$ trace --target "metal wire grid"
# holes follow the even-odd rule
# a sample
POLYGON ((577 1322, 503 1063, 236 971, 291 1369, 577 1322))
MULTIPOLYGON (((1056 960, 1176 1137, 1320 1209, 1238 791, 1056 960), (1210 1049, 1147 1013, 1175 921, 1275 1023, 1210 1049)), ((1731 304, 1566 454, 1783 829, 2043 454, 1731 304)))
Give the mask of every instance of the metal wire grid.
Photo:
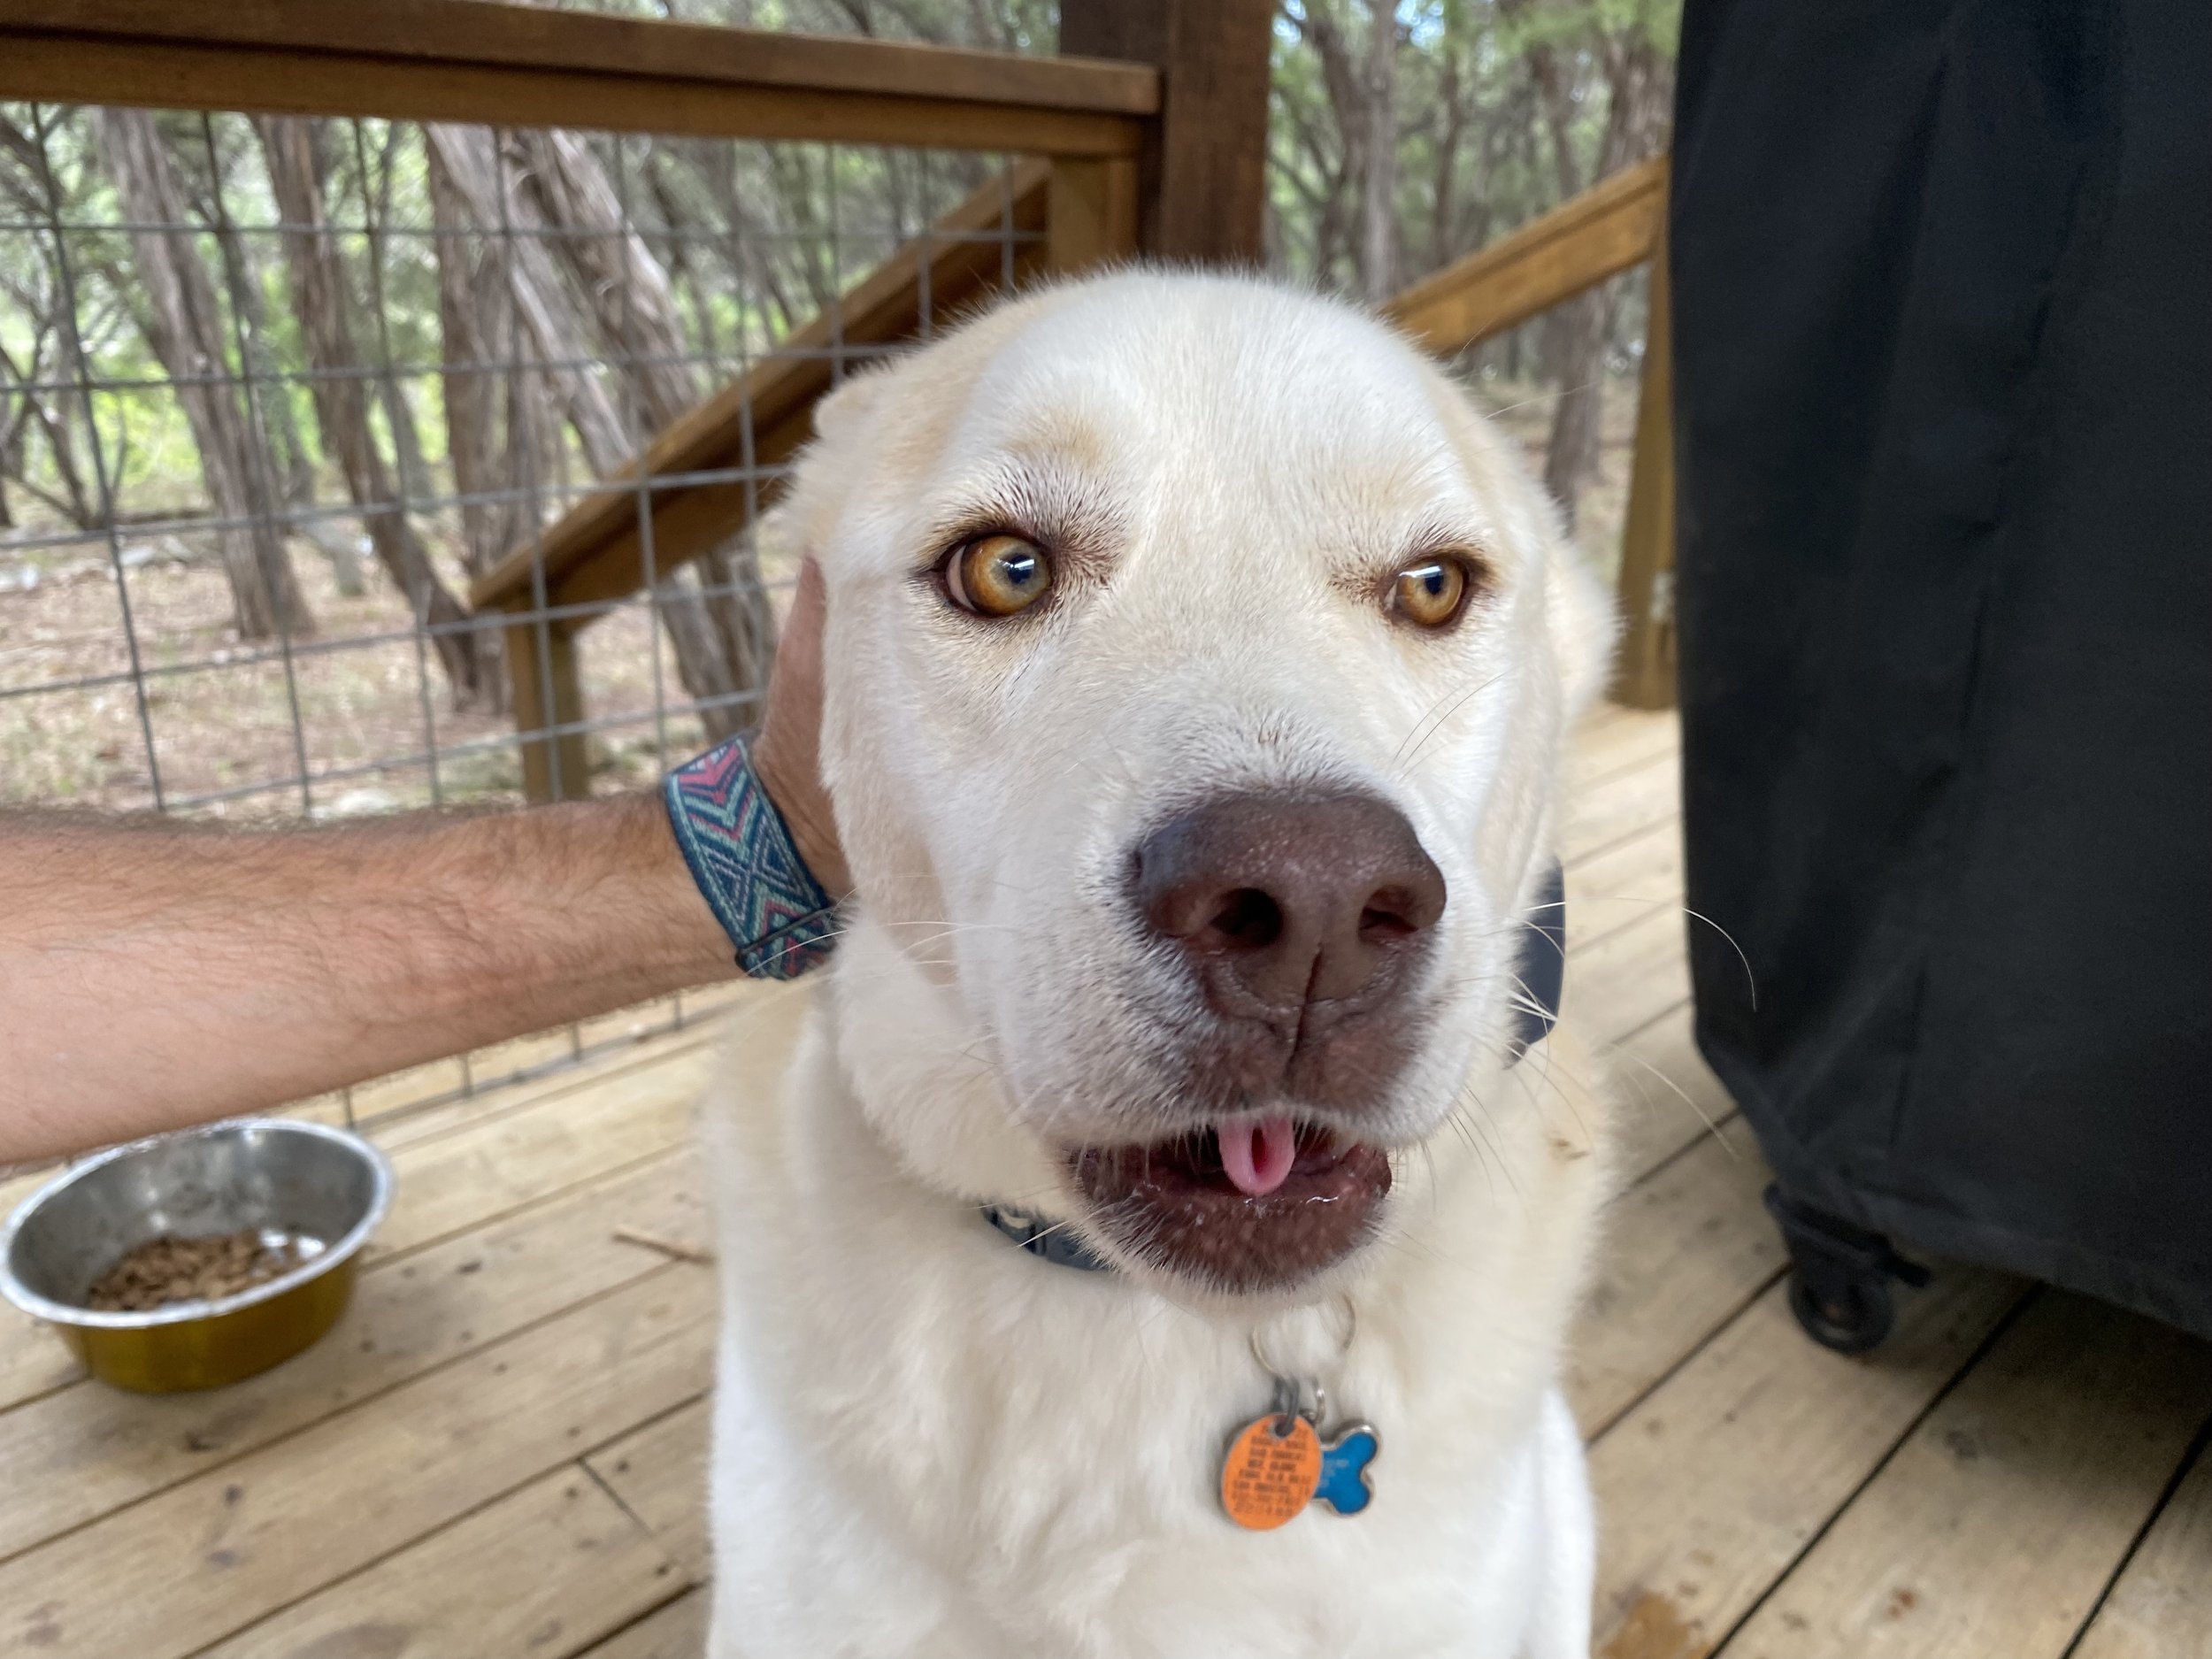
MULTIPOLYGON (((588 718, 556 729, 586 733, 620 757, 618 777, 641 783, 684 757, 709 718, 751 712, 760 685, 695 696, 675 682, 665 616, 671 604, 755 597, 751 580, 664 582, 656 564, 652 495, 672 486, 740 484, 752 510, 783 466, 756 462, 749 423, 735 465, 610 481, 590 467, 559 392, 563 377, 586 377, 615 408, 629 452, 651 437, 641 387, 646 371, 680 371, 703 396, 777 357, 827 357, 833 380, 884 349, 845 342, 841 298, 849 284, 995 169, 1004 204, 997 227, 968 239, 996 245, 1009 286, 1025 234, 1013 227, 1010 161, 825 146, 726 144, 718 165, 766 157, 820 184, 801 197, 820 218, 796 228, 681 221, 640 185, 658 139, 601 134, 583 142, 614 191, 614 225, 520 223, 518 134, 484 127, 497 172, 495 223, 442 224, 394 180, 393 153, 419 153, 425 134, 409 123, 328 121, 328 217, 311 227, 282 219, 244 116, 160 117, 175 165, 198 167, 202 198, 181 219, 133 220, 88 180, 106 163, 91 140, 93 113, 34 105, 7 110, 35 149, 21 164, 37 211, 0 218, 0 277, 21 275, 0 306, 0 343, 51 324, 60 367, 0 380, 0 434, 35 403, 82 448, 96 510, 83 525, 50 511, 0 534, 0 804, 95 804, 196 815, 317 818, 417 803, 437 806, 517 799, 519 741, 502 711, 459 709, 435 662, 446 635, 495 641, 508 626, 595 624, 582 638, 588 718), (529 610, 432 621, 427 599, 372 567, 365 604, 326 591, 316 559, 291 560, 329 626, 302 634, 280 606, 273 638, 243 641, 209 626, 227 578, 204 548, 229 533, 273 528, 281 546, 353 527, 357 557, 373 516, 395 514, 416 533, 449 589, 465 592, 461 520, 471 509, 513 515, 535 553, 529 610), (223 316, 220 355, 190 373, 118 371, 115 342, 88 339, 88 288, 145 316, 144 277, 116 249, 132 233, 158 233, 211 273, 223 316), (134 416, 156 404, 155 436, 175 444, 177 393, 197 385, 237 401, 255 461, 249 514, 222 516, 189 463, 134 477, 127 449, 134 416), (549 603, 541 536, 564 511, 608 493, 635 500, 646 583, 636 597, 559 606, 549 603), (354 500, 326 455, 303 495, 271 476, 278 425, 308 426, 297 403, 335 379, 369 388, 391 498, 354 500), (409 245, 494 274, 506 338, 488 355, 411 357, 400 345, 395 282, 421 284, 424 261, 394 257, 409 245), (621 251, 618 325, 595 328, 587 303, 570 320, 588 351, 549 353, 526 328, 520 248, 604 241, 621 251), (284 238, 306 230, 339 250, 360 362, 314 366, 280 321, 284 238), (394 423, 449 411, 443 388, 480 376, 507 413, 505 487, 459 489, 450 427, 442 465, 411 468, 394 423), (68 718, 126 692, 142 770, 42 789, 73 745, 116 726, 68 718), (691 260, 680 351, 635 349, 631 308, 648 259, 672 294, 672 272, 691 260), (797 351, 781 342, 805 307, 775 308, 760 280, 779 253, 827 301, 829 346, 797 351), (320 706, 346 664, 380 658, 384 674, 350 742, 334 742, 320 706), (96 552, 113 606, 51 597, 91 582, 86 554, 96 552), (53 315, 28 316, 34 265, 52 277, 53 315), (147 558, 155 541, 188 551, 182 568, 147 558), (370 188, 372 140, 386 160, 381 203, 370 188), (400 785, 402 793, 348 790, 373 780, 400 785)), ((463 1056, 457 1083, 407 1101, 410 1111, 511 1078, 478 1076, 463 1056)), ((568 1052, 529 1062, 522 1075, 583 1059, 595 1047, 572 1029, 568 1052)), ((684 1023, 680 998, 658 1025, 595 1044, 600 1048, 684 1023)), ((920 312, 925 337, 935 325, 925 248, 920 312)), ((770 570, 761 588, 780 595, 790 573, 770 570)))

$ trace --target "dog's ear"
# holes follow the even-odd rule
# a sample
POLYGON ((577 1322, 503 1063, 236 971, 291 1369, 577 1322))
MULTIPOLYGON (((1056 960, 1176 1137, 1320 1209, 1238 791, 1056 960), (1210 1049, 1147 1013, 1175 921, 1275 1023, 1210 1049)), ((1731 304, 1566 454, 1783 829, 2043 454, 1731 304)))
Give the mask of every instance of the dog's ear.
POLYGON ((857 472, 849 457, 871 451, 867 431, 884 400, 889 365, 875 365, 852 375, 816 403, 812 416, 815 435, 793 460, 789 486, 763 516, 760 531, 764 549, 788 555, 819 556, 857 472), (841 450, 848 457, 842 465, 834 458, 841 450))
POLYGON ((1470 470, 1482 486, 1512 504, 1509 515, 1535 536, 1541 552, 1544 589, 1543 618, 1569 722, 1580 717, 1604 685, 1618 628, 1614 603, 1563 527, 1559 510, 1529 471, 1514 443, 1485 419, 1467 389, 1409 341, 1422 364, 1434 398, 1456 434, 1470 470))
POLYGON ((817 403, 812 419, 818 439, 842 442, 865 426, 879 405, 889 377, 889 365, 879 365, 849 375, 842 383, 817 403))
POLYGON ((1546 613, 1569 721, 1577 720, 1596 698, 1605 683, 1620 630, 1617 608, 1578 547, 1562 533, 1548 535, 1545 558, 1546 613))

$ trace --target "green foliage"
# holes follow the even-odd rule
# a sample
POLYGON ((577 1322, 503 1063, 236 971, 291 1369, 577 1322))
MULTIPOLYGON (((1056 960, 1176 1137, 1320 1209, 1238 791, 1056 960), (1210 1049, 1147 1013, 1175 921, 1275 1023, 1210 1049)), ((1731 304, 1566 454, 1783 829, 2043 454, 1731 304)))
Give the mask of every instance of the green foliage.
MULTIPOLYGON (((1680 0, 1402 0, 1394 9, 1395 240, 1397 276, 1409 281, 1492 240, 1562 200, 1559 140, 1564 138, 1569 172, 1584 183, 1593 180, 1610 111, 1612 79, 1624 46, 1640 42, 1671 62, 1680 0)), ((1371 11, 1369 0, 1283 0, 1274 41, 1271 138, 1271 252, 1281 267, 1333 288, 1357 289, 1356 223, 1361 195, 1371 11)))

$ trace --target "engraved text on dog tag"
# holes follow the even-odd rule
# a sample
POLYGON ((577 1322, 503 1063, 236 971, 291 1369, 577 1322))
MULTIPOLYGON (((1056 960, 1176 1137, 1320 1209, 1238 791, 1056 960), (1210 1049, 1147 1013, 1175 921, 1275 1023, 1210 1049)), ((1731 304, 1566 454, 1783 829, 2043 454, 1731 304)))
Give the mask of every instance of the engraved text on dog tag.
POLYGON ((1231 1440, 1221 1473, 1221 1500, 1229 1517, 1240 1525, 1253 1531, 1273 1530, 1296 1517, 1310 1502, 1320 1481, 1323 1457, 1320 1441, 1310 1422, 1294 1413, 1271 1412, 1248 1424, 1231 1440))

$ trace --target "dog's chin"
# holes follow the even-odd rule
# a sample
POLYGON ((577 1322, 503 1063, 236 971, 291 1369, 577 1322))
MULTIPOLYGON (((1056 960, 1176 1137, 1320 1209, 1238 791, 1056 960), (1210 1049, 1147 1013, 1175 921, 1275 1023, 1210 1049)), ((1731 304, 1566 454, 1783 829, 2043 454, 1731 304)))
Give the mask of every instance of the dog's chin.
POLYGON ((1291 1171, 1273 1190, 1256 1195, 1240 1190, 1225 1171, 1215 1131, 1207 1128, 1155 1143, 1081 1148, 1067 1157, 1071 1181, 1088 1206, 1090 1223, 1131 1259, 1200 1290, 1247 1297, 1292 1293, 1311 1286, 1353 1255, 1374 1235, 1393 1179, 1386 1149, 1302 1121, 1291 1171))

